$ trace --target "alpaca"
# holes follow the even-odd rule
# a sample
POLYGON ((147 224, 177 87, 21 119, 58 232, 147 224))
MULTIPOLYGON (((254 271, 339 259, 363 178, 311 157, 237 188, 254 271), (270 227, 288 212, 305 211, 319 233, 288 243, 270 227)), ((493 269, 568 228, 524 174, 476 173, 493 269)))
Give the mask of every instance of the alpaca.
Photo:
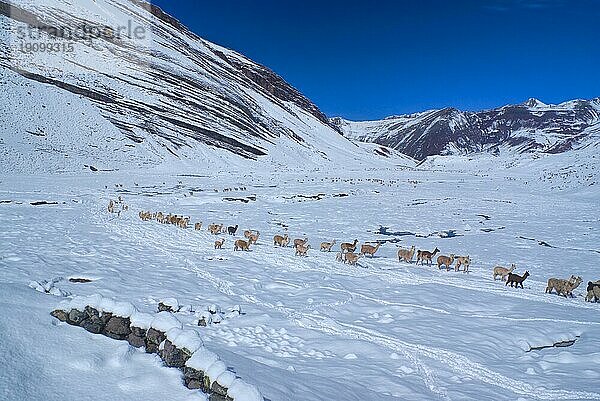
POLYGON ((585 299, 585 301, 592 302, 590 301, 597 302, 600 298, 600 280, 599 280, 595 282, 588 282, 587 289, 586 288, 587 292, 585 299))
POLYGON ((552 278, 548 279, 547 286, 544 293, 551 293, 554 289, 558 295, 564 295, 566 298, 568 294, 573 297, 572 291, 577 288, 582 281, 582 278, 577 276, 572 275, 568 280, 564 279, 552 278))
POLYGON ((223 243, 224 245, 225 240, 223 237, 222 239, 216 240, 214 244, 214 248, 217 249, 222 249, 223 243))
POLYGON ((322 242, 320 245, 320 250, 326 252, 331 252, 331 248, 335 245, 336 241, 336 240, 331 241, 333 242, 322 242))
POLYGON ((520 284, 522 289, 523 287, 523 281, 530 275, 528 271, 526 271, 523 276, 513 273, 509 273, 508 276, 505 286, 509 284, 512 288, 514 283, 517 289, 520 284))
POLYGON ((277 235, 273 236, 274 246, 286 247, 289 243, 289 238, 287 234, 283 235, 285 236, 277 235))
POLYGON ((345 263, 345 257, 346 253, 340 252, 339 251, 336 255, 336 260, 337 262, 341 262, 345 263))
POLYGON ((415 247, 413 244, 410 249, 406 249, 400 248, 398 251, 398 259, 399 261, 403 261, 409 263, 411 262, 415 252, 415 247))
POLYGON ((260 235, 258 231, 257 230, 256 234, 251 234, 248 238, 248 242, 252 244, 252 243, 255 244, 257 243, 259 236, 260 235))
POLYGON ((294 239, 293 243, 294 245, 294 247, 296 247, 300 245, 304 245, 308 242, 308 238, 306 236, 304 239, 298 238, 294 239))
POLYGON ((234 246, 234 251, 237 251, 238 249, 244 251, 249 251, 249 246, 251 243, 250 241, 246 241, 241 239, 239 239, 235 241, 234 246))
POLYGON ((201 230, 202 224, 202 222, 196 222, 194 226, 194 229, 197 230, 201 230))
POLYGON ((440 255, 437 259, 437 265, 439 269, 443 266, 445 265, 446 266, 446 270, 449 271, 450 269, 450 264, 451 266, 455 259, 455 254, 451 254, 449 257, 444 255, 440 255))
POLYGON ((358 242, 358 240, 356 239, 352 242, 354 243, 341 243, 340 246, 342 252, 353 252, 356 250, 356 246, 358 242))
POLYGON ((108 207, 107 208, 109 212, 110 213, 114 213, 115 209, 114 211, 115 204, 112 199, 109 199, 108 207))
POLYGON ((227 227, 227 231, 229 235, 235 235, 236 231, 237 232, 238 227, 237 223, 235 226, 231 226, 227 227))
POLYGON ((510 273, 512 273, 516 267, 517 266, 513 263, 510 268, 503 267, 498 265, 493 268, 493 277, 495 281, 497 276, 500 276, 502 281, 506 281, 507 278, 510 273))
POLYGON ((310 245, 309 245, 300 244, 296 246, 296 251, 295 255, 298 256, 307 256, 307 253, 310 248, 310 245))
POLYGON ((433 252, 430 252, 426 250, 418 250, 417 253, 417 258, 416 262, 417 264, 420 260, 421 261, 421 265, 423 265, 423 261, 427 261, 428 266, 432 263, 432 259, 440 250, 436 247, 433 252))
POLYGON ((358 260, 363 256, 360 254, 356 254, 352 252, 348 252, 346 253, 345 254, 345 263, 347 263, 350 265, 356 265, 358 260))
POLYGON ((381 245, 381 243, 379 243, 375 246, 370 245, 366 244, 363 244, 361 247, 361 251, 360 253, 366 256, 366 255, 370 255, 372 258, 374 255, 380 247, 381 245))
POLYGON ((471 261, 469 256, 467 255, 466 257, 460 256, 456 256, 455 258, 456 262, 455 267, 455 271, 460 271, 460 267, 464 265, 463 272, 468 274, 471 261))

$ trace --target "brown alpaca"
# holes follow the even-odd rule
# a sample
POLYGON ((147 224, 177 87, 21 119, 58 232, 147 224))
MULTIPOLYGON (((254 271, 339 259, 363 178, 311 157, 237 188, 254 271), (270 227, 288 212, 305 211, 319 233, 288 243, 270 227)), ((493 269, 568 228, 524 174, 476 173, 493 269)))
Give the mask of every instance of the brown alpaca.
POLYGON ((273 236, 274 246, 286 247, 289 243, 289 238, 287 234, 283 235, 285 236, 277 235, 273 236))
POLYGON ((239 239, 235 241, 234 246, 234 251, 240 250, 245 251, 249 251, 249 247, 250 243, 248 240, 248 242, 244 240, 240 239, 239 239))
POLYGON ((413 245, 410 249, 406 249, 400 248, 398 251, 398 260, 410 263, 414 255, 415 251, 415 246, 413 245))
POLYGON ((356 239, 352 242, 354 243, 341 243, 340 246, 342 252, 353 252, 356 250, 356 246, 358 242, 358 240, 356 239))
POLYGON ((244 232, 244 236, 245 238, 249 238, 252 234, 253 236, 253 231, 251 230, 245 230, 244 232))
POLYGON ((361 247, 361 251, 360 253, 366 256, 366 255, 370 255, 372 258, 374 255, 380 247, 381 245, 381 243, 379 243, 375 246, 374 246, 367 244, 363 244, 361 247))
POLYGON ((298 256, 307 256, 307 253, 310 248, 310 245, 309 245, 300 244, 295 247, 296 248, 296 252, 295 255, 298 256))
POLYGON ((326 252, 331 252, 331 248, 335 245, 336 241, 336 240, 331 241, 333 242, 322 242, 320 245, 320 250, 326 252))
POLYGON ((423 265, 423 261, 427 261, 428 266, 429 265, 433 262, 432 261, 433 256, 439 252, 440 252, 438 248, 436 247, 433 252, 431 252, 424 250, 418 250, 417 253, 417 257, 416 262, 417 264, 420 260, 423 265))
POLYGON ((217 249, 222 249, 222 247, 225 241, 224 237, 223 239, 216 240, 214 244, 214 248, 217 249))
POLYGON ((456 262, 455 267, 455 271, 460 271, 460 267, 464 265, 463 272, 468 273, 471 261, 469 256, 464 257, 462 256, 456 256, 455 258, 456 262))
POLYGON ((298 238, 294 239, 293 243, 294 245, 294 247, 298 247, 300 245, 306 245, 308 241, 308 239, 306 236, 304 239, 298 238))
POLYGON ((454 262, 455 256, 456 255, 452 254, 448 257, 449 256, 442 255, 438 256, 437 260, 437 264, 438 268, 441 268, 441 266, 445 266, 447 271, 451 270, 450 269, 450 265, 454 262))
POLYGON ((522 289, 523 287, 523 281, 530 275, 528 271, 526 271, 523 276, 513 273, 509 273, 508 276, 505 286, 509 284, 509 282, 512 288, 514 283, 517 289, 520 284, 522 289))
POLYGON ((202 224, 202 222, 196 222, 194 226, 194 229, 197 230, 201 230, 202 224))
POLYGON ((344 262, 349 264, 350 265, 356 265, 356 264, 361 257, 363 255, 352 253, 354 252, 348 252, 343 255, 345 255, 345 259, 344 262))

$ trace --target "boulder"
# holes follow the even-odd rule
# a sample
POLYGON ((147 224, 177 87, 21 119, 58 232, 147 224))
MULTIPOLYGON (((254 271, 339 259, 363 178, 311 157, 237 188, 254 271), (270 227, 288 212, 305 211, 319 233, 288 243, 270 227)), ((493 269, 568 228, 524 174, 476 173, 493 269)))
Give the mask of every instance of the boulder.
POLYGON ((159 345, 166 339, 165 333, 157 330, 151 327, 146 334, 146 353, 157 353, 159 345))
POLYGON ((130 326, 131 332, 128 337, 127 340, 129 343, 131 345, 138 348, 147 346, 146 345, 146 330, 134 326, 130 326))
POLYGON ((102 333, 102 332, 105 327, 105 325, 99 316, 93 316, 87 318, 80 323, 80 327, 81 327, 90 332, 95 334, 99 334, 102 333))
POLYGON ((172 344, 170 340, 166 339, 163 348, 159 353, 159 355, 164 362, 166 366, 171 367, 182 368, 190 357, 188 353, 183 350, 178 348, 172 344))
POLYGON ((197 370, 186 366, 183 367, 184 380, 185 386, 189 389, 201 389, 204 391, 208 390, 204 386, 204 376, 203 372, 197 370))
POLYGON ((112 316, 103 329, 101 333, 113 339, 122 340, 126 340, 131 332, 130 325, 130 319, 118 316, 112 316))
POLYGON ((68 316, 67 312, 58 309, 53 311, 49 314, 54 317, 61 321, 66 322, 68 318, 68 316))
POLYGON ((173 313, 177 311, 175 310, 174 310, 172 306, 164 304, 161 302, 159 302, 158 305, 158 312, 166 311, 167 312, 171 312, 173 313))
POLYGON ((222 396, 225 397, 227 396, 227 388, 224 387, 215 381, 212 385, 210 390, 212 392, 222 396))
POLYGON ((87 314, 84 312, 80 311, 76 309, 71 309, 71 310, 68 315, 66 322, 69 324, 79 326, 86 318, 87 320, 87 314))

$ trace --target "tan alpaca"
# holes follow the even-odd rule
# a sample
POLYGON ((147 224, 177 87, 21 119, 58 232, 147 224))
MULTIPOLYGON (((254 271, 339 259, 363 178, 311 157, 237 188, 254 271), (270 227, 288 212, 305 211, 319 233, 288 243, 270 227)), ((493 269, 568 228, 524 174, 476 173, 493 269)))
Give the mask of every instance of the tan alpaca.
POLYGON ((331 252, 331 248, 335 245, 336 241, 336 240, 331 241, 333 242, 322 242, 320 245, 320 250, 326 252, 331 252))
POLYGON ((345 254, 345 263, 347 263, 350 265, 356 265, 357 261, 361 258, 362 255, 353 253, 354 252, 348 252, 346 253, 345 254))
POLYGON ((309 245, 300 244, 295 247, 296 249, 295 255, 298 256, 307 256, 307 253, 310 248, 310 245, 309 245))
POLYGON ((244 236, 245 238, 249 238, 249 236, 253 235, 253 231, 251 230, 245 230, 244 232, 244 236))
POLYGON ((358 240, 356 239, 352 242, 354 243, 341 243, 340 246, 342 252, 353 252, 356 250, 356 246, 358 242, 358 240))
POLYGON ((582 281, 582 278, 577 276, 572 275, 568 280, 565 279, 551 278, 548 280, 546 289, 544 293, 551 293, 554 289, 558 295, 564 295, 566 298, 568 295, 573 296, 572 291, 578 287, 582 281))
POLYGON ((211 234, 216 235, 220 234, 223 224, 210 224, 208 228, 211 233, 211 234))
POLYGON ((225 241, 224 237, 223 239, 216 240, 214 244, 214 248, 217 249, 222 249, 222 247, 225 241))
POLYGON ((300 245, 306 245, 308 241, 308 239, 306 236, 304 239, 298 238, 294 239, 293 243, 294 245, 294 247, 296 247, 300 245))
POLYGON ((498 265, 493 268, 493 277, 495 281, 497 276, 500 276, 502 281, 506 281, 507 278, 510 273, 515 270, 516 266, 513 262, 510 268, 503 267, 498 265))
POLYGON ((201 230, 202 224, 202 222, 196 222, 194 225, 194 229, 198 231, 201 230))
POLYGON ((257 230, 256 234, 251 234, 249 235, 251 236, 247 237, 250 244, 256 244, 259 238, 259 233, 257 230))
POLYGON ((426 250, 418 250, 417 253, 417 258, 416 262, 417 264, 420 260, 422 265, 425 260, 429 266, 432 262, 433 257, 439 252, 440 252, 438 248, 436 247, 433 252, 430 252, 426 250))
POLYGON ((374 255, 380 247, 381 245, 381 243, 379 243, 375 246, 374 246, 367 244, 363 244, 361 247, 361 251, 360 253, 366 256, 367 255, 373 257, 374 255))
POLYGON ((456 262, 455 267, 455 271, 460 271, 460 267, 463 266, 463 272, 467 273, 469 270, 470 265, 471 261, 469 256, 467 255, 466 257, 462 256, 456 256, 455 258, 456 262))
POLYGON ((409 249, 404 249, 402 248, 398 249, 398 253, 397 253, 399 261, 403 261, 409 263, 411 262, 415 252, 415 247, 414 245, 409 249))
POLYGON ((250 242, 240 239, 239 239, 235 241, 234 246, 234 251, 240 250, 245 251, 249 251, 249 248, 250 242))
POLYGON ((450 269, 450 264, 451 266, 455 259, 455 254, 451 254, 448 258, 448 256, 442 255, 438 256, 437 260, 437 264, 438 268, 441 268, 441 266, 446 266, 446 270, 449 271, 450 269))
POLYGON ((285 236, 277 235, 276 234, 273 238, 274 246, 286 247, 289 243, 289 238, 287 234, 283 235, 285 236))

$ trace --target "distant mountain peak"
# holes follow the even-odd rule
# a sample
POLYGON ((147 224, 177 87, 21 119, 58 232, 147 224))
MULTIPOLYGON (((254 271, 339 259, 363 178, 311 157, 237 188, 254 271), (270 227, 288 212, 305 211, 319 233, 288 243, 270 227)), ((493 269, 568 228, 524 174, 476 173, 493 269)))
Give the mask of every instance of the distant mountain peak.
POLYGON ((600 131, 600 99, 566 101, 558 105, 548 105, 533 97, 524 103, 475 112, 461 111, 451 107, 389 118, 377 121, 353 122, 339 118, 331 121, 339 127, 347 137, 366 142, 372 142, 392 148, 409 156, 421 160, 431 155, 460 154, 491 151, 500 147, 520 153, 533 152, 559 153, 569 151, 592 134, 597 135, 600 131))

